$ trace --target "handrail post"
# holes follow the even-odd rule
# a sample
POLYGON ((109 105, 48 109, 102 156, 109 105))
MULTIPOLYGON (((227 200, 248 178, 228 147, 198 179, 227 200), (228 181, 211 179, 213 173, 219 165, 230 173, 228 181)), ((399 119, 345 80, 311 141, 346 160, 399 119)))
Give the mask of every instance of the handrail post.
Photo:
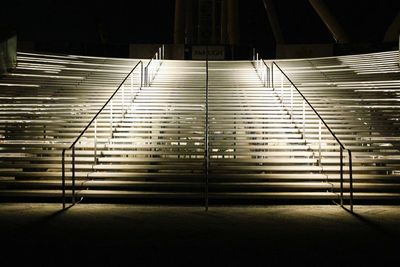
POLYGON ((206 46, 206 104, 205 128, 205 211, 208 211, 209 205, 208 195, 209 191, 209 179, 208 174, 209 170, 208 168, 209 162, 209 158, 208 129, 208 78, 209 80, 208 71, 208 67, 209 69, 208 62, 208 46, 206 46))
POLYGON ((321 144, 322 140, 321 131, 322 129, 321 120, 319 120, 319 132, 318 136, 319 140, 319 164, 320 168, 322 164, 322 159, 321 144))
POLYGON ((352 164, 352 153, 349 149, 348 151, 349 159, 349 178, 350 196, 350 211, 353 212, 353 181, 352 164))
POLYGON ((144 70, 144 86, 147 87, 148 81, 148 66, 146 66, 144 70))
POLYGON ((72 204, 75 204, 75 146, 73 146, 72 149, 72 204))
MULTIPOLYGON (((113 100, 111 100, 110 103, 110 135, 112 139, 113 131, 113 100)), ((110 140, 111 142, 111 139, 110 140)))
POLYGON ((340 204, 343 208, 343 149, 340 145, 340 204))
POLYGON ((264 87, 267 87, 267 68, 265 64, 263 67, 264 84, 264 87))
POLYGON ((140 90, 142 89, 144 81, 144 69, 143 62, 141 62, 141 75, 140 86, 140 90))
POLYGON ((124 90, 125 92, 125 87, 123 83, 122 88, 122 109, 125 110, 125 93, 124 90))
POLYGON ((293 121, 293 86, 291 86, 290 95, 290 99, 291 103, 290 101, 291 107, 291 116, 293 121))
POLYGON ((280 76, 281 88, 281 98, 283 102, 283 74, 284 73, 280 72, 280 76))
POLYGON ((134 82, 133 71, 130 76, 130 87, 131 91, 130 89, 131 93, 131 98, 133 99, 134 94, 133 89, 133 84, 134 82))
POLYGON ((94 163, 96 166, 97 162, 97 117, 94 122, 94 163))
POLYGON ((274 81, 274 64, 276 63, 272 62, 271 67, 271 85, 273 89, 274 90, 275 90, 274 81))
POLYGON ((305 102, 303 99, 303 107, 302 105, 303 111, 303 117, 302 115, 303 123, 303 138, 305 141, 306 137, 305 130, 306 126, 305 128, 306 121, 305 106, 305 102))
POLYGON ((65 153, 66 149, 64 148, 62 151, 62 206, 64 210, 66 205, 65 188, 65 153))
POLYGON ((259 55, 260 54, 256 53, 256 66, 257 74, 259 71, 259 55))

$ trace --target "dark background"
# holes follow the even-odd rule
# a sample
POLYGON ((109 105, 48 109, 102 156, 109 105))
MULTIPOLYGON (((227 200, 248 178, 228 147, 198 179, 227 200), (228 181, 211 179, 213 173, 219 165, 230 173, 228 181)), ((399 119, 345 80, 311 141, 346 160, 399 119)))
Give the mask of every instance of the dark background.
MULTIPOLYGON (((0 12, 1 22, 0 27, 15 30, 18 34, 18 41, 35 43, 36 49, 59 52, 75 52, 96 55, 108 54, 118 56, 126 56, 128 43, 173 43, 174 9, 174 0, 151 0, 139 1, 135 0, 127 1, 115 0, 111 1, 39 0, 35 1, 19 0, 14 0, 2 3, 0 12)), ((339 22, 347 32, 354 43, 363 43, 378 44, 382 42, 385 33, 400 9, 400 1, 395 0, 368 1, 364 0, 324 0, 339 22)), ((334 43, 333 38, 307 0, 276 0, 275 4, 286 43, 334 43)), ((240 26, 240 43, 244 46, 249 46, 271 51, 275 49, 275 41, 265 11, 262 0, 239 0, 240 10, 239 20, 240 26)))

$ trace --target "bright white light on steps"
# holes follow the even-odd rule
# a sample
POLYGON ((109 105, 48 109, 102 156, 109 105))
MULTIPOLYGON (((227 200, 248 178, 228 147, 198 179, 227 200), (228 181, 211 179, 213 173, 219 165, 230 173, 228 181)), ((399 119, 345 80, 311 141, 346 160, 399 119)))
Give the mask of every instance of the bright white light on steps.
POLYGON ((53 75, 49 75, 31 74, 27 74, 11 73, 10 76, 14 76, 29 77, 47 78, 64 79, 84 79, 84 77, 76 76, 69 76, 53 75))
POLYGON ((53 71, 47 70, 43 72, 53 74, 57 74, 61 71, 55 70, 53 71))
POLYGON ((39 85, 33 84, 18 84, 4 83, 0 83, 0 86, 15 87, 40 87, 39 85))
POLYGON ((383 144, 379 144, 379 146, 384 147, 390 147, 393 145, 389 143, 381 143, 383 144))

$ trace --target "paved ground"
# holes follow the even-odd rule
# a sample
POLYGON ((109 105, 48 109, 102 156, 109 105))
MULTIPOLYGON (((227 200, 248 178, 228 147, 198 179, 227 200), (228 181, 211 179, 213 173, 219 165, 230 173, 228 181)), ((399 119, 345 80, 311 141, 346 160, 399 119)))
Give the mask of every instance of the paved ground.
POLYGON ((0 206, 1 266, 21 265, 26 266, 146 266, 150 265, 161 266, 173 265, 190 266, 196 265, 207 266, 345 266, 400 266, 400 206, 356 206, 355 216, 336 206, 267 206, 213 207, 206 213, 201 207, 80 204, 61 213, 59 204, 10 204, 2 203, 0 206))

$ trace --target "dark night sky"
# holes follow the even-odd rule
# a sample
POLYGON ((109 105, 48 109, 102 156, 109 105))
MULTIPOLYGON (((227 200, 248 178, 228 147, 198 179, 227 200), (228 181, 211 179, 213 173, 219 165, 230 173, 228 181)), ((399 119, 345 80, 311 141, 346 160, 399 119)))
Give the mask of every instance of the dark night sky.
MULTIPOLYGON (((13 0, 5 3, 0 11, 2 23, 15 28, 19 35, 19 40, 28 41, 82 42, 97 43, 101 41, 99 32, 103 32, 107 43, 171 43, 173 39, 174 5, 174 0, 167 0, 123 1, 119 0, 107 1, 43 0, 13 0)), ((339 21, 356 42, 381 42, 386 30, 400 9, 400 1, 394 0, 369 1, 365 0, 325 0, 339 21)), ((276 0, 275 3, 287 43, 330 43, 334 41, 330 34, 307 0, 276 0)), ((240 8, 241 42, 246 45, 265 46, 274 45, 273 36, 267 20, 265 11, 261 0, 239 0, 240 8)))

